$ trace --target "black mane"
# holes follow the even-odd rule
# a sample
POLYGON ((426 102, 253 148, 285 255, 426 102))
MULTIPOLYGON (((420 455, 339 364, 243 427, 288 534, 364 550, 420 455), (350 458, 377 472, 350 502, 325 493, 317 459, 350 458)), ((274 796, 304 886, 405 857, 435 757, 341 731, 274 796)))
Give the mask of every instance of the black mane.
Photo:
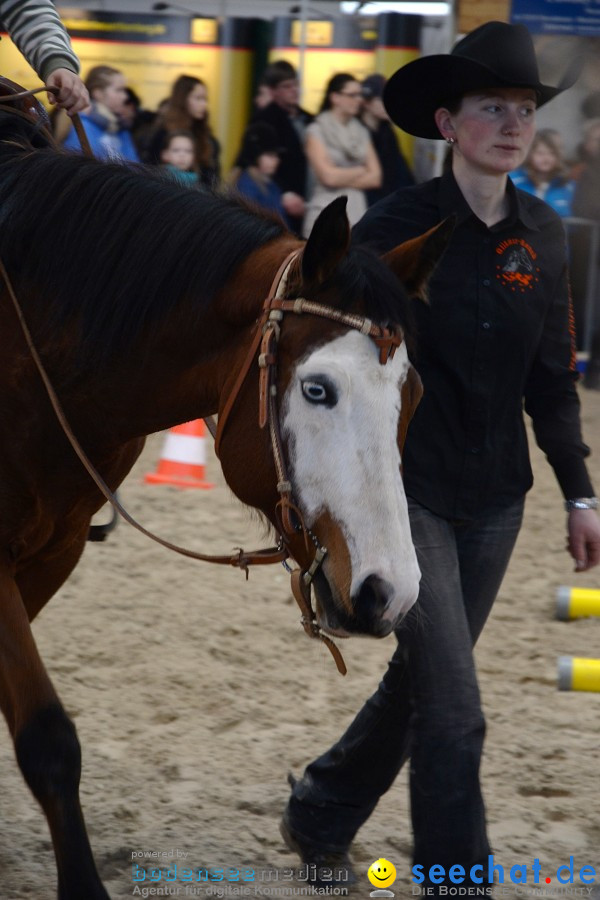
MULTIPOLYGON (((405 289, 388 266, 381 262, 375 252, 366 246, 352 245, 348 253, 336 271, 334 277, 336 290, 341 294, 343 308, 360 308, 368 318, 381 325, 400 325, 404 331, 409 351, 413 348, 415 325, 412 304, 405 289)), ((326 283, 322 288, 327 289, 326 283)))
MULTIPOLYGON (((100 162, 79 155, 47 149, 27 149, 22 122, 8 113, 0 113, 0 131, 5 140, 0 143, 0 257, 18 284, 29 288, 30 301, 44 306, 44 327, 50 335, 60 335, 67 321, 78 321, 81 335, 80 353, 91 363, 100 363, 131 344, 142 330, 164 320, 183 298, 197 298, 199 317, 238 267, 256 249, 286 233, 285 226, 267 214, 262 215, 236 196, 189 190, 145 168, 100 162)), ((365 248, 352 248, 335 273, 333 283, 344 307, 361 305, 366 315, 380 323, 397 322, 410 331, 410 305, 394 274, 365 248)))
POLYGON ((241 263, 254 250, 286 233, 285 227, 274 218, 261 215, 234 197, 193 190, 139 167, 99 162, 76 154, 44 150, 29 152, 9 143, 0 144, 0 256, 10 274, 39 293, 39 302, 44 304, 48 329, 57 330, 74 316, 80 321, 86 352, 96 356, 129 345, 145 326, 166 317, 184 297, 197 298, 199 316, 241 263))

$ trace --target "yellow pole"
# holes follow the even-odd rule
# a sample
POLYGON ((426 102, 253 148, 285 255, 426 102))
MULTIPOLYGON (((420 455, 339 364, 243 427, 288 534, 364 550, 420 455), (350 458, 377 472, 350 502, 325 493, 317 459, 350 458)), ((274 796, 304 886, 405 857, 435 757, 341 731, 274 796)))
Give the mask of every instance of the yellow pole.
POLYGON ((600 659, 593 659, 562 656, 558 661, 558 690, 572 690, 590 692, 600 692, 600 659))
POLYGON ((556 596, 556 617, 561 620, 566 620, 591 616, 600 616, 600 590, 594 589, 562 586, 557 589, 556 596))

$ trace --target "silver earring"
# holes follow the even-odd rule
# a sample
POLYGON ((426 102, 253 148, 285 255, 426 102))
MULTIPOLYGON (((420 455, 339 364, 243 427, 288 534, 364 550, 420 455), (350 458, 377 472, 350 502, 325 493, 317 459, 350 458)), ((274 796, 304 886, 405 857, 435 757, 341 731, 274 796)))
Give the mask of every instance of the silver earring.
POLYGON ((448 145, 454 145, 456 141, 455 142, 455 138, 451 137, 446 137, 446 139, 445 139, 448 145))

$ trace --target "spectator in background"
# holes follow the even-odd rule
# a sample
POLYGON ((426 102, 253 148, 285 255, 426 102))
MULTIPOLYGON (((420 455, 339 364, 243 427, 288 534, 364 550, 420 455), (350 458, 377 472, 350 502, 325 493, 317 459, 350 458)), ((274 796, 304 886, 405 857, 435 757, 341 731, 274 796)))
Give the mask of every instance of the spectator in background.
POLYGON ((266 83, 264 75, 258 82, 254 99, 254 105, 257 110, 262 110, 272 102, 273 96, 271 89, 267 83, 266 83))
POLYGON ((600 118, 592 118, 587 121, 583 128, 583 137, 577 148, 577 158, 571 173, 572 177, 577 180, 589 164, 594 162, 600 155, 600 118))
POLYGON ((586 218, 600 221, 600 138, 595 156, 590 156, 578 180, 573 201, 573 208, 574 214, 586 218))
POLYGON ((137 93, 130 87, 126 87, 126 96, 121 117, 123 124, 130 132, 139 157, 142 162, 147 162, 149 145, 153 138, 157 116, 157 112, 143 108, 141 100, 137 93))
POLYGON ((190 132, 181 131, 177 132, 167 132, 161 155, 161 159, 163 166, 172 179, 187 187, 199 187, 199 180, 198 175, 194 168, 195 162, 195 153, 193 136, 190 132))
POLYGON ((401 151, 388 115, 383 104, 382 96, 386 80, 382 74, 374 74, 367 77, 362 83, 362 91, 363 103, 359 118, 368 130, 382 170, 382 180, 380 188, 371 188, 366 191, 367 205, 371 206, 379 200, 401 187, 409 186, 415 183, 413 175, 401 151))
MULTIPOLYGON (((573 215, 597 222, 600 228, 600 135, 595 155, 590 154, 577 182, 573 202, 573 215)), ((592 324, 592 333, 591 352, 586 369, 583 381, 584 386, 589 389, 600 390, 600 252, 596 259, 591 259, 589 255, 590 242, 588 234, 585 249, 586 275, 587 277, 587 266, 596 266, 596 297, 591 300, 595 305, 594 310, 595 314, 592 324)), ((598 123, 600 130, 600 120, 592 120, 598 123)))
POLYGON ((141 108, 141 100, 135 91, 126 85, 125 90, 125 95, 120 114, 121 122, 128 130, 133 131, 137 117, 141 108))
POLYGON ((537 131, 523 166, 513 172, 510 176, 515 186, 545 201, 562 217, 571 215, 574 186, 574 181, 569 178, 568 167, 553 131, 548 128, 537 131))
POLYGON ((281 190, 273 179, 280 164, 280 149, 274 129, 265 123, 256 122, 250 124, 245 133, 238 161, 240 171, 234 183, 238 192, 258 205, 277 214, 287 223, 286 213, 283 206, 281 190))
POLYGON ((277 136, 278 145, 285 151, 282 155, 280 164, 274 178, 281 190, 283 204, 291 227, 297 234, 301 233, 305 207, 307 172, 307 163, 303 148, 306 129, 314 117, 299 107, 299 86, 296 72, 293 66, 285 61, 276 61, 266 69, 262 79, 271 91, 273 99, 268 105, 256 112, 253 121, 268 124, 273 128, 277 136))
POLYGON ((333 76, 328 83, 319 115, 307 129, 305 149, 313 176, 313 185, 307 205, 303 228, 304 236, 308 235, 319 213, 335 198, 345 194, 348 198, 347 213, 351 225, 356 224, 366 211, 367 206, 365 190, 381 188, 381 168, 367 128, 356 118, 361 105, 362 91, 359 82, 350 74, 340 73, 333 76))
POLYGON ((198 173, 201 184, 208 187, 215 187, 220 179, 220 146, 211 129, 209 120, 208 97, 207 87, 200 79, 187 75, 182 75, 174 82, 170 96, 163 110, 157 117, 155 131, 148 152, 148 162, 159 163, 161 152, 167 133, 172 132, 188 131, 192 134, 194 142, 195 169, 198 173))
MULTIPOLYGON (((92 68, 84 81, 92 101, 90 106, 80 116, 82 124, 90 144, 92 151, 97 158, 123 161, 138 162, 139 159, 129 131, 125 128, 121 117, 126 97, 125 78, 120 71, 109 66, 100 65, 92 68)), ((63 143, 66 149, 80 150, 79 141, 73 127, 63 143)))
MULTIPOLYGON (((582 128, 582 137, 576 149, 576 156, 570 174, 576 184, 573 202, 573 215, 594 221, 594 191, 589 182, 600 159, 600 91, 588 95, 581 105, 581 112, 586 119, 582 128)), ((590 301, 588 297, 591 261, 590 257, 592 229, 588 224, 578 224, 569 228, 570 271, 578 349, 588 348, 589 342, 587 305, 590 301)), ((600 320, 592 326, 592 339, 591 358, 588 363, 583 381, 585 387, 600 388, 600 320)), ((596 299, 594 304, 600 312, 600 299, 596 299)), ((596 275, 600 280, 600 271, 596 275)))

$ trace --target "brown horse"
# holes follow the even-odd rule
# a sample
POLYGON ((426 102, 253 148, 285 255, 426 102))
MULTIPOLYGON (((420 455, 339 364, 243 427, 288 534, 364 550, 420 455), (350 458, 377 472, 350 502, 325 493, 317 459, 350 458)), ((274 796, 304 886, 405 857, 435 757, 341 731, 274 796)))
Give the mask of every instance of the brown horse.
POLYGON ((441 230, 394 251, 383 262, 365 249, 351 248, 343 201, 337 201, 320 216, 305 246, 278 223, 234 199, 191 191, 139 170, 59 153, 47 146, 27 120, 0 111, 0 257, 7 276, 0 279, 0 426, 0 703, 14 741, 19 767, 48 819, 58 867, 58 895, 63 900, 107 900, 93 861, 79 802, 80 748, 73 724, 66 715, 39 656, 29 624, 74 569, 84 548, 91 518, 104 499, 62 431, 12 301, 16 296, 37 350, 67 418, 87 456, 113 491, 124 478, 141 450, 146 434, 220 412, 220 458, 226 480, 240 499, 261 511, 285 540, 286 548, 305 571, 312 565, 316 547, 329 548, 315 580, 319 621, 332 633, 388 634, 416 599, 419 578, 401 481, 399 448, 421 390, 400 334, 410 338, 410 302, 399 278, 416 294, 432 268, 445 240, 441 230), (280 323, 262 314, 262 306, 281 262, 293 251, 301 251, 279 290, 280 323), (278 424, 264 415, 266 402, 280 424, 280 449, 291 483, 282 487, 269 430, 278 424), (266 325, 266 345, 254 352, 257 321, 266 325), (306 302, 302 316, 286 311, 287 297, 306 302), (329 315, 317 315, 311 303, 329 307, 329 315), (270 333, 280 337, 275 355, 270 333))

